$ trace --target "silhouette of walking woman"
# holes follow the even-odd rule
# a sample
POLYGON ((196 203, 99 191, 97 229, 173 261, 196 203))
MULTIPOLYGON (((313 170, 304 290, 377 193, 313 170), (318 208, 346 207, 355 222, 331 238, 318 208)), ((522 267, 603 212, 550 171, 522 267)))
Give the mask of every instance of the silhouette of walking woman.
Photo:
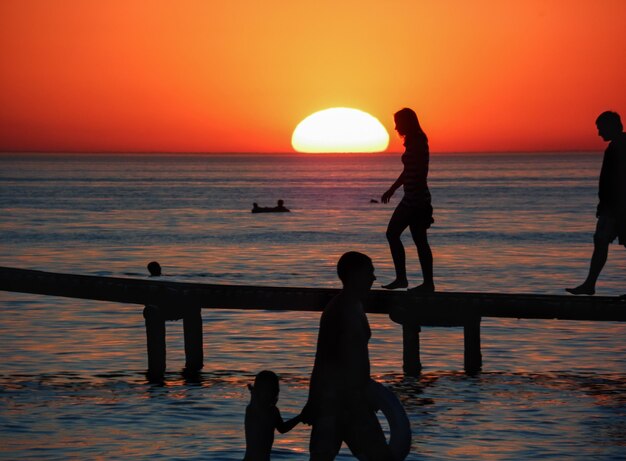
POLYGON ((387 191, 383 194, 381 199, 382 203, 388 203, 396 190, 402 185, 404 190, 404 196, 396 208, 389 222, 386 234, 393 260, 396 274, 396 279, 392 282, 381 287, 388 289, 407 288, 408 284, 405 251, 400 236, 408 226, 416 246, 424 280, 423 284, 409 290, 427 293, 434 292, 435 288, 433 278, 433 260, 432 253, 427 237, 427 230, 434 221, 432 216, 433 212, 430 194, 427 183, 429 164, 429 154, 428 139, 421 127, 416 114, 412 109, 404 108, 394 114, 395 128, 399 135, 404 138, 405 151, 402 156, 403 170, 399 177, 387 191))

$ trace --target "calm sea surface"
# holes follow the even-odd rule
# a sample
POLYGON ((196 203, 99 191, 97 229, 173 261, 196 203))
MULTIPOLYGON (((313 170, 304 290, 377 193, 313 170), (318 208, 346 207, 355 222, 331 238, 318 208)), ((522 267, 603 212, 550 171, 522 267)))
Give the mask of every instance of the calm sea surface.
MULTIPOLYGON (((294 156, 198 155, 4 155, 0 155, 0 265, 80 274, 145 277, 147 262, 158 259, 168 280, 214 283, 338 287, 333 265, 343 252, 356 249, 372 256, 380 283, 392 280, 393 270, 385 239, 386 224, 401 192, 387 205, 374 203, 402 171, 399 155, 294 156), (281 198, 293 213, 253 215, 249 211, 253 202, 272 207, 281 198)), ((281 376, 280 410, 286 418, 299 412, 306 399, 319 319, 319 313, 203 311, 206 365, 200 383, 185 382, 179 373, 184 363, 181 322, 168 322, 168 370, 165 387, 147 384, 145 335, 141 307, 0 292, 0 457, 4 459, 180 459, 241 460, 244 452, 243 417, 249 398, 246 386, 258 371, 271 368, 281 376)), ((406 379, 402 373, 401 328, 384 316, 370 315, 373 334, 370 346, 373 377, 393 388, 406 407, 414 433, 411 460, 626 460, 626 325, 617 323, 484 319, 482 325, 484 372, 471 378, 462 372, 463 336, 459 328, 425 328, 422 334, 423 376, 406 379)), ((583 282, 590 257, 601 154, 432 155, 430 180, 436 221, 430 232, 438 291, 564 293, 562 288, 583 282)), ((597 289, 600 295, 626 294, 626 250, 614 244, 597 289)), ((310 427, 301 425, 286 435, 276 435, 274 460, 306 460, 310 427)), ((421 283, 418 258, 407 234, 405 240, 411 284, 421 283)), ((338 459, 353 459, 345 448, 338 459)))

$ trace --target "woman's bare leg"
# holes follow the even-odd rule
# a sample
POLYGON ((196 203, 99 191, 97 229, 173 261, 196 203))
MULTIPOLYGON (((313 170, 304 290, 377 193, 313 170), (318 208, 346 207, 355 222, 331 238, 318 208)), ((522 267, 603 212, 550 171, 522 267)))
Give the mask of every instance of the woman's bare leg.
POLYGON ((386 234, 392 257, 396 274, 396 279, 389 284, 381 286, 382 288, 389 289, 406 288, 408 284, 406 272, 406 259, 404 247, 400 238, 402 233, 408 225, 403 212, 396 208, 389 222, 386 234))
POLYGON ((411 290, 417 291, 434 292, 435 290, 433 271, 433 260, 432 251, 429 244, 427 236, 427 229, 422 227, 411 225, 410 228, 413 239, 417 248, 418 255, 424 280, 423 284, 411 290))

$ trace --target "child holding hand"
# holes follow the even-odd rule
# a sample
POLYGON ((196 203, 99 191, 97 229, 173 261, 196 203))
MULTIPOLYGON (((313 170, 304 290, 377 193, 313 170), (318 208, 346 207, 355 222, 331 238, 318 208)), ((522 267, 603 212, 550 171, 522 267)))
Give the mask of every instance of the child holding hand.
POLYGON ((254 385, 248 385, 251 395, 250 402, 246 409, 245 421, 246 451, 244 461, 269 461, 274 438, 274 429, 282 433, 288 432, 302 420, 300 415, 284 422, 276 405, 279 393, 279 377, 271 371, 264 370, 258 373, 255 378, 254 385))

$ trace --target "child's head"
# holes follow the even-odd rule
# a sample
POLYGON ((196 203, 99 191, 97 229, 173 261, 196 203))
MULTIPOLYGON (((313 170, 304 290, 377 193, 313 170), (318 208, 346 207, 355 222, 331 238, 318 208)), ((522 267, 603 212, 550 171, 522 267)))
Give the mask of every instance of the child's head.
POLYGON ((252 394, 252 398, 260 402, 274 404, 278 401, 279 389, 279 378, 273 371, 265 370, 258 373, 255 378, 254 384, 253 386, 249 385, 249 388, 252 394))

